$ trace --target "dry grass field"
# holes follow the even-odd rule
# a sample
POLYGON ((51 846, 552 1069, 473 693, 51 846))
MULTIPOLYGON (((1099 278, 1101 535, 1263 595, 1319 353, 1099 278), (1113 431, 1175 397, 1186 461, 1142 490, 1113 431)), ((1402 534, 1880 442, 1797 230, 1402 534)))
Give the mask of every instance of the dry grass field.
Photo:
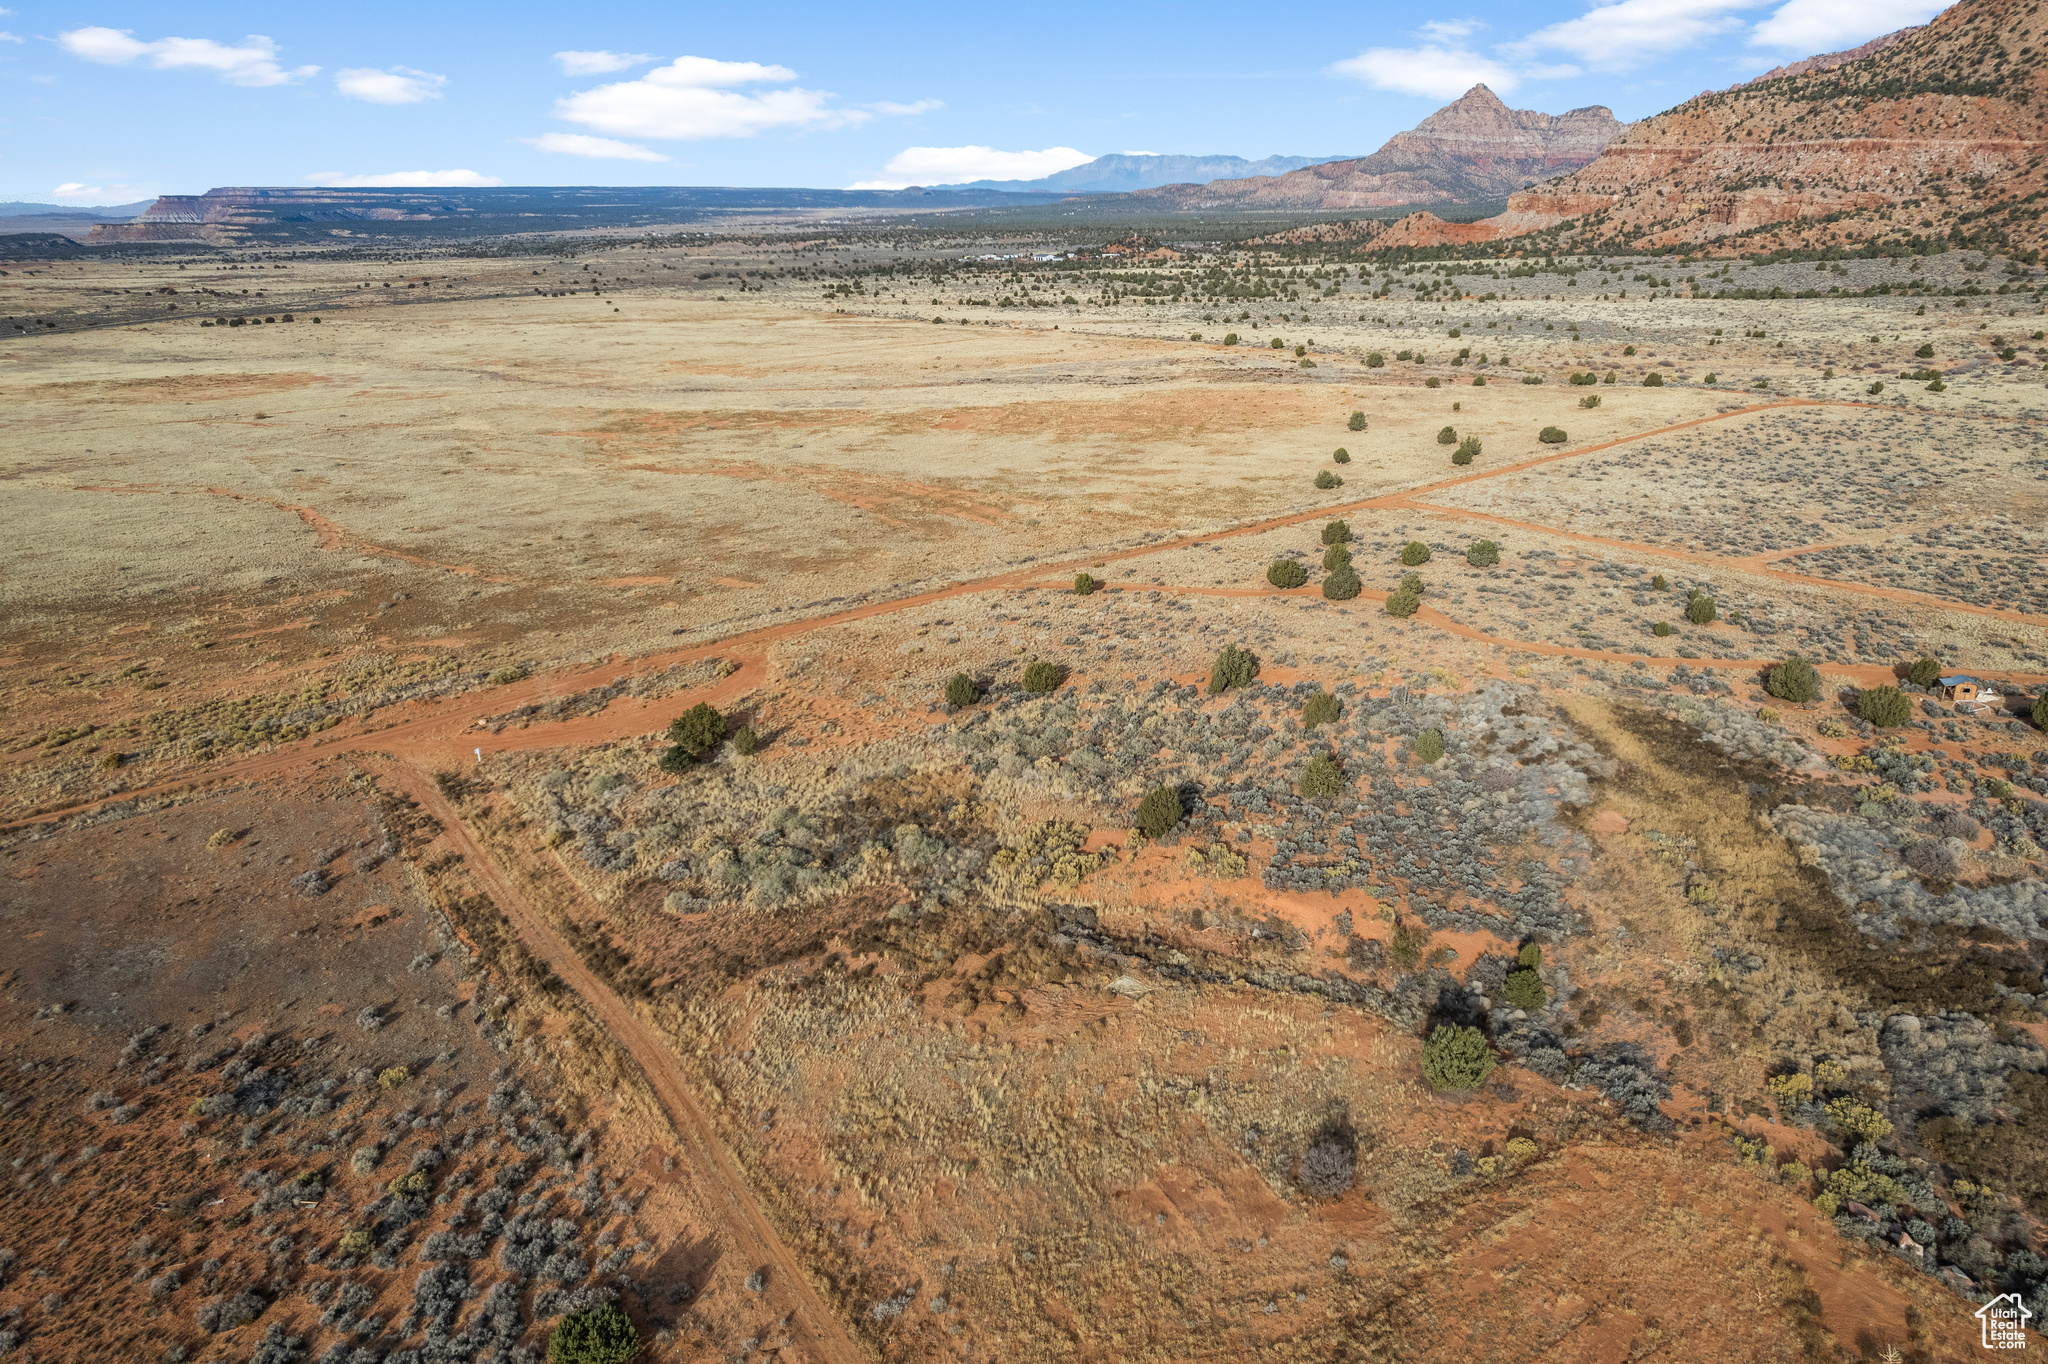
MULTIPOLYGON (((0 509, 12 530, 0 592, 0 848, 12 1050, 0 1226, 0 1337, 10 1357, 403 1364, 536 1359, 562 1316, 617 1302, 654 1359, 1152 1360, 1965 1358, 1976 1303, 2005 1290, 2045 1302, 2048 752, 2030 710, 2048 679, 2041 564, 2048 419, 2028 317, 1994 297, 1626 298, 1627 263, 1412 288, 1415 269, 1229 254, 1026 266, 960 260, 995 248, 868 232, 354 258, 248 252, 6 266, 0 509), (1495 1068, 1463 1086, 1424 1079, 1437 1028, 1479 1028, 1495 1068), (2000 689, 1982 715, 1905 680, 1923 656, 2000 689), (702 702, 729 734, 692 758, 664 732, 702 702), (1819 668, 1809 695, 1767 692, 1766 669, 1796 654, 1819 668), (1256 655, 1257 676, 1210 684, 1225 645, 1256 655), (1144 833, 1139 803, 1162 789, 1180 818, 1144 833), (1905 714, 1873 725, 1868 697, 1903 684, 1905 714), (1947 381, 1900 381, 1929 344, 1947 381)), ((1810 289, 1813 265, 1740 266, 1745 288, 1810 289)), ((1914 278, 1966 282, 1973 263, 1937 256, 1914 278)))

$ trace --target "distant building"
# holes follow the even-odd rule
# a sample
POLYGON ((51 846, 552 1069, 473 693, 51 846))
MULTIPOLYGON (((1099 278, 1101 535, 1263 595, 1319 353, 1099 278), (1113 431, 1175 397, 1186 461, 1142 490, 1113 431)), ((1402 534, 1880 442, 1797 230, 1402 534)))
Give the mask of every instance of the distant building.
POLYGON ((1940 678, 1938 682, 1942 697, 1962 709, 1978 714, 1994 712, 2002 703, 2002 696, 1988 684, 1971 676, 1959 674, 1940 678))

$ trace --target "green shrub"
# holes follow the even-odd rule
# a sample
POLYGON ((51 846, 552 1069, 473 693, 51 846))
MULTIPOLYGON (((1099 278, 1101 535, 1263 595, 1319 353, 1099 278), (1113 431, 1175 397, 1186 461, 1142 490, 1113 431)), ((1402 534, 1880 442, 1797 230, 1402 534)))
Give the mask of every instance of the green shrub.
POLYGON ((1149 792, 1140 803, 1136 817, 1136 825, 1148 838, 1157 839, 1164 836, 1180 824, 1185 814, 1179 790, 1170 786, 1160 786, 1149 792))
POLYGON ((1933 358, 1935 351, 1932 342, 1921 344, 1914 352, 1916 357, 1924 359, 1933 358))
POLYGON ((2040 696, 2036 697, 2030 711, 2030 717, 2037 728, 2048 730, 2048 690, 2044 690, 2040 696))
POLYGON ((700 702, 672 721, 668 729, 668 736, 672 744, 682 748, 690 757, 695 757, 717 746, 725 737, 726 723, 722 715, 708 704, 700 702))
POLYGON ((1425 380, 1425 387, 1429 389, 1438 389, 1441 385, 1441 380, 1437 377, 1432 376, 1425 380))
POLYGON ((1400 558, 1404 565, 1412 567, 1429 562, 1432 556, 1432 551, 1428 545, 1419 541, 1410 541, 1404 546, 1400 558))
POLYGON ((1496 1064, 1488 1048, 1484 1034, 1478 1028, 1441 1025, 1435 1029, 1423 1048, 1422 1069, 1425 1080, 1438 1091, 1474 1090, 1486 1081, 1496 1064))
POLYGON ((1085 596, 1091 594, 1100 585, 1088 572, 1082 572, 1076 575, 1073 584, 1073 590, 1075 594, 1085 596))
MULTIPOLYGON (((1347 554, 1347 563, 1326 575, 1321 590, 1325 599, 1339 601, 1355 599, 1362 590, 1362 582, 1358 574, 1349 564, 1347 554)), ((1340 546, 1332 550, 1341 550, 1340 546)))
POLYGON ((760 740, 757 732, 749 725, 743 725, 732 734, 732 744, 735 752, 743 756, 750 756, 757 752, 760 746, 760 740))
MULTIPOLYGON (((1366 417, 1363 412, 1355 410, 1350 416, 1347 423, 1347 429, 1354 432, 1362 432, 1368 430, 1366 417)), ((1369 365, 1377 367, 1384 362, 1375 352, 1368 360, 1369 365)))
POLYGON ((1520 382, 1525 385, 1532 386, 1540 386, 1543 382, 1542 377, 1537 375, 1526 375, 1521 378, 1520 382))
POLYGON ((640 1344, 636 1329, 625 1311, 615 1303, 605 1303, 563 1317, 549 1337, 546 1356, 547 1364, 624 1364, 640 1351, 640 1344))
POLYGON ((1691 598, 1686 609, 1686 619, 1696 625, 1706 625, 1717 619, 1717 608, 1714 599, 1703 594, 1695 593, 1691 598))
POLYGON ((1946 388, 1946 384, 1941 378, 1937 377, 1926 385, 1926 391, 1937 393, 1944 392, 1946 388))
MULTIPOLYGON (((1403 349, 1396 353, 1396 359, 1404 362, 1418 359, 1416 353, 1408 349, 1403 349)), ((1354 420, 1363 415, 1361 414, 1354 414, 1354 420)))
POLYGON ((1405 618, 1413 616, 1419 608, 1419 594, 1404 589, 1400 589, 1389 595, 1384 604, 1384 609, 1388 614, 1397 618, 1405 618))
POLYGON ((1321 490, 1329 490, 1342 486, 1343 480, 1338 475, 1327 469, 1318 472, 1314 480, 1314 486, 1321 490))
POLYGON ((1766 673, 1765 688, 1768 694, 1782 700, 1801 703, 1817 700, 1822 692, 1820 678, 1812 663, 1804 658, 1793 656, 1771 667, 1766 673))
POLYGON ((658 759, 658 767, 662 772, 672 775, 677 775, 689 768, 694 761, 694 757, 680 745, 669 745, 658 759))
POLYGON ((1272 337, 1269 343, 1269 348, 1275 350, 1280 350, 1285 349, 1285 343, 1280 337, 1272 337))
POLYGON ((1227 645, 1218 653, 1209 678, 1208 691, 1212 695, 1248 685, 1258 674, 1260 667, 1257 657, 1248 650, 1241 649, 1234 645, 1227 645))
POLYGON ((1379 368, 1385 365, 1385 357, 1381 352, 1369 352, 1365 360, 1367 367, 1372 368, 1379 368))
POLYGON ((1432 764, 1442 758, 1445 750, 1444 739, 1441 731, 1434 728, 1422 730, 1414 742, 1413 751, 1418 758, 1426 764, 1432 764))
POLYGON ((1470 442, 1458 446, 1451 456, 1453 465, 1464 466, 1471 464, 1473 459, 1473 453, 1468 447, 1470 442))
POLYGON ((1490 567, 1498 565, 1500 557, 1499 546, 1489 539, 1480 539, 1472 544, 1468 549, 1466 557, 1468 565, 1475 567, 1490 567))
POLYGON ((1334 754, 1326 752, 1319 754, 1308 763, 1299 782, 1299 793, 1305 797, 1332 798, 1341 794, 1345 784, 1344 774, 1334 754))
POLYGON ((1542 950, 1539 944, 1532 942, 1523 946, 1518 953, 1517 962, 1518 967, 1533 970, 1540 968, 1542 960, 1542 950))
POLYGON ((1668 580, 1663 575, 1659 574, 1652 577, 1652 586, 1653 590, 1662 591, 1668 590, 1669 586, 1668 580))
POLYGON ((1341 446, 1334 450, 1332 457, 1334 463, 1347 464, 1352 461, 1348 450, 1341 446))
POLYGON ((1943 671, 1940 661, 1932 657, 1923 657, 1912 664, 1907 670, 1907 680, 1916 685, 1924 687, 1932 685, 1939 680, 1943 671))
POLYGON ((1868 394, 1873 396, 1881 394, 1883 392, 1885 385, 1883 381, 1879 380, 1869 384, 1866 390, 1868 394))
POLYGON ((1572 372, 1568 377, 1568 384, 1572 386, 1590 386, 1596 384, 1599 376, 1593 372, 1572 372))
POLYGON ((1320 540, 1324 546, 1347 545, 1351 537, 1351 531, 1346 521, 1333 519, 1322 528, 1320 540))
POLYGON ((1654 636, 1661 638, 1669 637, 1672 632, 1669 622, 1659 621, 1652 626, 1652 632, 1654 636))
POLYGON ((1285 589, 1291 589, 1299 587, 1307 581, 1307 571, 1299 562, 1289 559, 1278 559, 1271 563, 1267 571, 1267 579, 1273 586, 1285 589))
POLYGON ((1540 1010, 1548 1001, 1547 991, 1537 971, 1530 969, 1519 969, 1506 976, 1503 992, 1506 999, 1515 1008, 1526 1010, 1540 1010))
POLYGON ((1065 670, 1058 664, 1045 660, 1031 662, 1025 669, 1022 680, 1026 691, 1037 693, 1048 693, 1058 689, 1065 679, 1065 670))
POLYGON ((1897 687, 1887 685, 1862 690, 1857 697, 1857 709, 1860 717, 1874 726, 1893 727, 1907 723, 1911 715, 1910 700, 1897 687))
POLYGON ((1467 436, 1459 444, 1453 459, 1460 463, 1468 463, 1482 452, 1482 443, 1475 437, 1467 436))
POLYGON ((1319 691, 1308 699, 1303 708, 1301 723, 1305 729, 1311 729, 1319 725, 1334 723, 1341 715, 1341 704, 1337 697, 1326 691, 1319 691))
POLYGON ((1240 339, 1237 333, 1231 332, 1224 337, 1222 344, 1226 346, 1235 346, 1239 344, 1240 339))
POLYGON ((1893 1132, 1893 1124, 1883 1113, 1855 1099, 1844 1097, 1831 1100, 1826 1106, 1827 1120, 1829 1126, 1861 1142, 1874 1142, 1893 1132))
POLYGON ((1475 375, 1472 380, 1472 386, 1487 386, 1488 382, 1487 376, 1483 375, 1475 375))
POLYGON ((1568 438, 1564 430, 1555 426, 1545 426, 1538 434, 1539 441, 1549 444, 1557 444, 1565 442, 1568 438))
POLYGON ((1453 426, 1446 425, 1440 429, 1436 437, 1437 443, 1441 445, 1452 445, 1458 441, 1458 437, 1453 426))
POLYGON ((1387 950, 1389 955, 1398 967, 1404 970, 1411 970, 1421 962, 1429 941, 1429 932, 1426 927, 1419 930, 1397 915, 1391 929, 1387 950))
POLYGON ((1352 561, 1351 553, 1343 543, 1332 544, 1325 550, 1322 561, 1323 568, 1327 572, 1349 567, 1352 561))
POLYGON ((1664 379, 1661 374, 1652 372, 1642 380, 1642 386, 1649 387, 1664 387, 1664 379))
POLYGON ((974 680, 963 672, 954 674, 948 681, 945 688, 945 700, 956 707, 965 707, 976 703, 981 697, 981 690, 974 680))

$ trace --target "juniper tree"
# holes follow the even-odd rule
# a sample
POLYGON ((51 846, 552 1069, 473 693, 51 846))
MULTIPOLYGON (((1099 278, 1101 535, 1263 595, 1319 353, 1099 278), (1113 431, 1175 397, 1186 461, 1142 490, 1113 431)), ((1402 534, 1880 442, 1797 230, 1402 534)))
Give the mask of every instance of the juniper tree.
POLYGON ((1821 693, 1821 683, 1817 672, 1810 661, 1794 655, 1768 669, 1765 680, 1765 689, 1770 695, 1779 699, 1797 703, 1816 701, 1821 693))
POLYGON ((1149 792, 1140 803, 1136 816, 1136 825, 1147 837, 1155 839, 1162 837, 1178 825, 1184 817, 1184 807, 1178 790, 1170 786, 1160 786, 1149 792))
POLYGON ((1257 675, 1260 665, 1255 655, 1234 645, 1227 645, 1217 654, 1209 677, 1208 690, 1211 695, 1248 685, 1257 675))
POLYGON ((1334 798, 1342 793, 1345 783, 1344 773, 1333 753, 1325 752, 1319 754, 1308 763, 1299 782, 1300 795, 1313 798, 1334 798))

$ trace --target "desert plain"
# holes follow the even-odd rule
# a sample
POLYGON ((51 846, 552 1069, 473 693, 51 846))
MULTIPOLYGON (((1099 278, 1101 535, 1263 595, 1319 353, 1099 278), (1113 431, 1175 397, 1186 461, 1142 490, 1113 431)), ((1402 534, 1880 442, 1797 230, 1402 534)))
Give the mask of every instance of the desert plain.
POLYGON ((1965 1359, 1977 1351, 1976 1305, 2048 1274, 2030 1246, 2048 1199, 2048 985, 2041 980, 2048 755, 2031 709, 2048 681, 2048 408, 2041 310, 2026 263, 1968 251, 1836 262, 1514 256, 1443 268, 1311 241, 1159 243, 1073 256, 1071 240, 894 229, 884 223, 389 252, 219 250, 6 264, 0 355, 6 572, 0 581, 8 1188, 0 1218, 0 1338, 15 1357, 399 1364, 539 1357, 556 1321, 616 1302, 654 1360, 1965 1359), (1427 1079, 1424 1047, 1445 1028, 1485 1038, 1471 1084, 1427 1079), (1924 658, 1999 695, 1981 714, 1907 673, 1924 658), (683 753, 670 726, 702 703, 728 736, 683 753), (1766 687, 1796 656, 1818 677, 1803 700, 1766 687), (1899 686, 1907 717, 1874 726, 1862 697, 1899 686), (1165 789, 1178 817, 1146 833, 1140 803, 1165 789))

